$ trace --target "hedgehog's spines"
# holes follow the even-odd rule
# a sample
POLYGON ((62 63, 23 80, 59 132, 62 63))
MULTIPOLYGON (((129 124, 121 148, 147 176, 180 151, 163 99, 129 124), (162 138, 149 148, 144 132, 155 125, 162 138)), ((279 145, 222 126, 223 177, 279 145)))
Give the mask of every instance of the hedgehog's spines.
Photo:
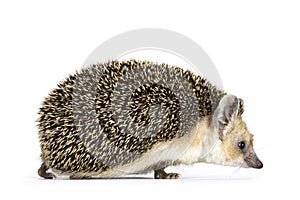
POLYGON ((114 60, 106 63, 90 65, 71 75, 58 84, 57 89, 53 90, 45 100, 39 112, 38 126, 39 130, 39 137, 42 151, 41 158, 50 168, 59 173, 78 174, 100 174, 107 170, 133 161, 150 150, 154 144, 169 141, 177 137, 181 137, 193 127, 197 120, 211 114, 221 98, 225 93, 212 85, 203 77, 197 76, 189 70, 185 71, 178 67, 144 61, 129 60, 121 62, 114 60), (154 118, 150 116, 159 116, 154 118))

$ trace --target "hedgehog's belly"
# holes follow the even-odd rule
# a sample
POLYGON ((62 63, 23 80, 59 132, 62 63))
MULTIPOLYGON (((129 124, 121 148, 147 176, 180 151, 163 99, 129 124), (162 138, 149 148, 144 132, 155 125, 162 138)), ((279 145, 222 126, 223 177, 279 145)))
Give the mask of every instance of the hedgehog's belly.
POLYGON ((191 144, 192 140, 191 139, 190 134, 186 134, 186 135, 180 138, 173 139, 172 141, 156 144, 151 150, 141 157, 137 159, 132 162, 116 168, 103 172, 100 176, 110 177, 119 176, 130 174, 143 174, 172 165, 177 164, 178 160, 182 157, 184 153, 186 153, 187 149, 191 144))
POLYGON ((130 174, 144 174, 152 171, 158 169, 166 167, 173 164, 171 163, 177 159, 177 153, 175 152, 171 155, 170 148, 170 142, 167 144, 161 144, 157 145, 144 155, 132 162, 119 167, 117 167, 102 174, 99 176, 109 176, 107 177, 120 176, 130 174))

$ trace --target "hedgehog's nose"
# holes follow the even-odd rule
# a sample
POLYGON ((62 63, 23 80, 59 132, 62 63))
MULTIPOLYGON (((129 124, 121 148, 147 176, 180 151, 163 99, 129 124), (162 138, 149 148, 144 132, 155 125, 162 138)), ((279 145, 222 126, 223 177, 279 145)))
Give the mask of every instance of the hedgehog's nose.
POLYGON ((257 166, 257 169, 259 169, 263 168, 263 164, 260 160, 257 166))
POLYGON ((254 165, 251 166, 254 168, 259 169, 263 168, 263 164, 258 158, 256 162, 254 165))

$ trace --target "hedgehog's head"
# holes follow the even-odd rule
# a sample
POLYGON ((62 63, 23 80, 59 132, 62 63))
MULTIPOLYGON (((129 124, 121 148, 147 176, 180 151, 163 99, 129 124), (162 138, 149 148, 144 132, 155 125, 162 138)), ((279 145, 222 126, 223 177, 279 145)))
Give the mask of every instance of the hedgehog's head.
POLYGON ((222 157, 219 164, 235 166, 249 167, 256 168, 262 168, 263 166, 262 162, 258 158, 253 148, 253 135, 249 132, 245 123, 242 119, 243 107, 243 101, 232 95, 225 95, 221 100, 217 108, 214 113, 212 120, 212 123, 214 131, 218 136, 219 141, 217 144, 216 149, 219 149, 215 153, 222 157))

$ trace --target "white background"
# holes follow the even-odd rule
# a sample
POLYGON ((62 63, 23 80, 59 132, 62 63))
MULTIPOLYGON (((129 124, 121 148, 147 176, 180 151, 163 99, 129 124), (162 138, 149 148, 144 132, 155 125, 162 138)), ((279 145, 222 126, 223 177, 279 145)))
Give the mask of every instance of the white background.
POLYGON ((300 6, 297 1, 187 1, 112 1, 107 2, 95 1, 14 1, 0 1, 0 50, 1 138, 1 196, 25 198, 57 199, 64 198, 78 199, 143 198, 216 199, 291 198, 296 199, 300 197, 297 192, 299 177, 299 94, 300 40, 300 6), (181 172, 183 178, 179 180, 134 179, 73 181, 65 180, 44 180, 38 177, 36 171, 40 164, 39 155, 40 151, 38 141, 36 124, 37 112, 41 102, 51 89, 68 74, 80 68, 87 56, 100 44, 114 35, 138 28, 160 28, 169 29, 183 34, 195 41, 207 52, 217 67, 226 90, 244 99, 245 103, 244 117, 251 131, 255 136, 255 148, 264 165, 263 170, 229 168, 203 164, 186 167, 171 168, 175 171, 181 172))

